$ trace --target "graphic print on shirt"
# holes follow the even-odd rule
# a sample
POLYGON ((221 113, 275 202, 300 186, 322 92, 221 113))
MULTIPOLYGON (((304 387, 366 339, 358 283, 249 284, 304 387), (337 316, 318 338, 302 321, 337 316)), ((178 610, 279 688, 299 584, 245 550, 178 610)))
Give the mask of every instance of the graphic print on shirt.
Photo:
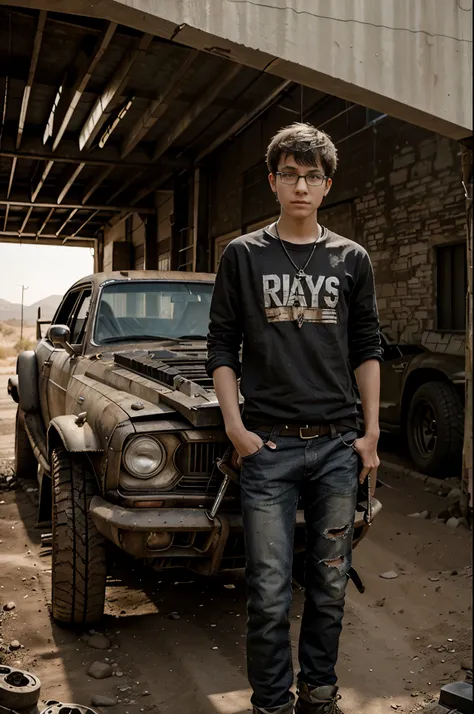
POLYGON ((274 274, 263 275, 263 289, 265 305, 265 311, 268 322, 282 322, 295 321, 301 329, 304 322, 313 323, 338 324, 336 307, 339 300, 339 279, 335 276, 328 276, 320 275, 316 276, 306 275, 301 278, 287 274, 278 275, 274 274))

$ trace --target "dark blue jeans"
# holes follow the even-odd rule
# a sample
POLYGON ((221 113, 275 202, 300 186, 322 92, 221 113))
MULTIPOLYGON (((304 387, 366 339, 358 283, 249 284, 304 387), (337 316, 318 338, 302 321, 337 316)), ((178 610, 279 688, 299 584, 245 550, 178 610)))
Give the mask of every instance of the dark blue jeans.
MULTIPOLYGON (((306 523, 306 591, 299 646, 300 679, 311 687, 336 684, 335 669, 344 610, 345 591, 351 564, 353 523, 355 514, 358 476, 358 456, 351 446, 358 434, 354 431, 341 435, 304 440, 297 437, 271 436, 278 448, 274 451, 264 445, 257 453, 243 459, 241 479, 241 495, 247 559, 246 572, 248 597, 247 663, 249 680, 254 693, 251 701, 256 707, 271 708, 287 703, 292 697, 293 672, 291 654, 289 613, 292 597, 292 566, 296 512, 301 494, 306 523)), ((265 442, 269 438, 268 434, 257 432, 265 442)))

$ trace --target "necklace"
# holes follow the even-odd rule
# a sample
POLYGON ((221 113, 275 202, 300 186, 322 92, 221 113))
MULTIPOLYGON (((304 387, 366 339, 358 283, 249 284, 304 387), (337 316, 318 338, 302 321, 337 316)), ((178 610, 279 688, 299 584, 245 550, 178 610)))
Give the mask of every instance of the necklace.
POLYGON ((302 268, 299 268, 293 260, 291 256, 285 246, 279 234, 277 223, 275 223, 275 229, 276 235, 287 257, 292 264, 296 271, 296 278, 301 279, 307 277, 306 269, 310 262, 315 252, 316 246, 323 236, 325 231, 325 229, 321 227, 320 229, 320 233, 317 239, 314 241, 312 250, 307 260, 302 268))

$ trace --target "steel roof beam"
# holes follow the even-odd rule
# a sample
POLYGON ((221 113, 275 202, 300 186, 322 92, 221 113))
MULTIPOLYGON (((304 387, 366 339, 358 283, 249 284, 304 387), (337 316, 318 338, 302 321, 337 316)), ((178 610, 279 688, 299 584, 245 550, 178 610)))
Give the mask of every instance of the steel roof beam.
POLYGON ((99 176, 93 179, 86 188, 82 201, 83 204, 86 204, 89 199, 105 180, 113 170, 114 166, 108 166, 103 169, 99 176))
POLYGON ((288 79, 282 82, 269 94, 252 110, 245 114, 240 118, 230 127, 224 132, 217 136, 214 141, 210 143, 207 147, 200 152, 196 159, 196 163, 198 163, 224 143, 225 141, 234 136, 241 130, 249 124, 253 122, 258 116, 270 106, 291 83, 288 79))
POLYGON ((145 111, 132 128, 122 144, 121 157, 124 158, 132 151, 148 132, 165 113, 177 96, 181 93, 191 67, 196 61, 200 54, 199 50, 194 50, 187 57, 164 91, 155 99, 150 102, 145 111))
MULTIPOLYGON (((65 163, 76 164, 82 162, 88 165, 101 167, 106 166, 121 168, 133 168, 144 169, 153 167, 153 162, 150 160, 143 161, 121 160, 117 152, 104 149, 100 154, 106 153, 116 155, 118 159, 108 158, 104 158, 100 159, 86 155, 77 151, 75 148, 73 152, 64 152, 64 141, 61 146, 62 154, 53 154, 47 151, 20 151, 8 150, 5 148, 0 149, 0 157, 35 161, 33 160, 53 161, 57 163, 65 163)), ((176 159, 168 157, 162 160, 164 164, 177 168, 186 168, 191 166, 191 161, 188 159, 176 159)))
POLYGON ((7 192, 7 198, 9 198, 13 183, 14 176, 17 162, 17 158, 13 157, 10 175, 8 187, 7 192))
POLYGON ((52 151, 56 150, 70 122, 74 112, 87 86, 98 63, 107 49, 112 39, 117 27, 117 23, 109 22, 106 30, 97 42, 90 58, 87 58, 87 64, 86 69, 82 68, 80 75, 74 84, 69 94, 70 100, 64 112, 62 119, 56 118, 60 121, 60 125, 53 142, 52 151))
POLYGON ((38 23, 34 41, 33 49, 28 78, 24 88, 18 128, 18 132, 16 142, 16 148, 19 149, 23 134, 28 107, 30 97, 32 88, 42 41, 47 12, 42 9, 39 13, 38 23))
POLYGON ((19 232, 21 236, 22 233, 23 235, 24 229, 25 227, 28 222, 28 221, 33 210, 33 206, 30 206, 24 219, 19 232))
POLYGON ((29 207, 48 208, 75 209, 87 211, 94 211, 98 210, 111 213, 120 213, 124 211, 141 212, 147 214, 155 213, 155 209, 147 207, 123 206, 97 205, 67 204, 61 204, 59 207, 57 203, 47 202, 40 202, 9 200, 0 199, 0 206, 10 205, 10 207, 29 207))
POLYGON ((79 163, 73 171, 71 175, 66 182, 64 186, 61 190, 58 197, 57 201, 58 205, 62 203, 63 200, 69 191, 77 177, 85 167, 85 163, 79 163))
POLYGON ((37 238, 39 237, 44 230, 46 226, 53 214, 55 210, 54 206, 53 208, 51 208, 47 216, 40 227, 37 233, 37 238))
POLYGON ((104 91, 97 99, 91 111, 89 116, 83 126, 79 138, 79 146, 80 150, 86 150, 90 149, 95 138, 103 125, 109 116, 115 104, 117 98, 121 93, 126 83, 129 74, 141 54, 147 50, 153 40, 153 35, 149 34, 144 34, 135 50, 125 52, 125 53, 119 65, 104 91))
POLYGON ((47 177, 49 174, 54 164, 54 161, 48 161, 38 182, 34 190, 32 191, 31 196, 32 202, 34 202, 45 182, 47 177))
POLYGON ((229 83, 233 81, 238 74, 242 70, 242 66, 238 64, 231 64, 196 100, 178 122, 170 133, 164 136, 157 142, 153 156, 153 160, 157 161, 183 132, 184 133, 202 112, 210 106, 214 100, 224 89, 229 83))

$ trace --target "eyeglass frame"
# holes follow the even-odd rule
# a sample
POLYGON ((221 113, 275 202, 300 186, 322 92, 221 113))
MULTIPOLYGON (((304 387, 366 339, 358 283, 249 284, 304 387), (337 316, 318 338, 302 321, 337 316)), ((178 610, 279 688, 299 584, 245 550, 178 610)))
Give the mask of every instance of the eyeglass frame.
POLYGON ((309 175, 301 175, 294 172, 287 172, 289 171, 283 172, 278 171, 273 174, 277 177, 279 176, 281 177, 286 174, 292 174, 297 176, 297 180, 293 183, 286 183, 282 181, 283 185, 291 185, 296 186, 301 178, 305 180, 307 187, 315 188, 323 185, 325 181, 327 181, 330 177, 326 175, 322 175, 321 183, 310 185, 307 179, 309 175))

